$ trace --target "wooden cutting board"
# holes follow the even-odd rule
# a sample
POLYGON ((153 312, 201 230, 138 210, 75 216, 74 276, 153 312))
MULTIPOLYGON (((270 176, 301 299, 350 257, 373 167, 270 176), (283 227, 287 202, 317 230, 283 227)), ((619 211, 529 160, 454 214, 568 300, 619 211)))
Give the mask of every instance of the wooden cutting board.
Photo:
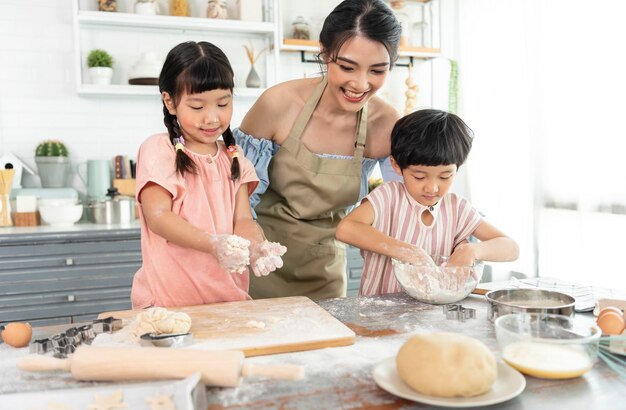
MULTIPOLYGON (((355 343, 355 333, 326 311, 307 297, 286 297, 214 304, 177 308, 168 308, 168 310, 185 312, 192 318, 193 348, 216 350, 242 350, 246 356, 256 356, 350 345, 355 343)), ((99 318, 113 317, 132 320, 141 310, 122 311, 100 313, 99 318)))

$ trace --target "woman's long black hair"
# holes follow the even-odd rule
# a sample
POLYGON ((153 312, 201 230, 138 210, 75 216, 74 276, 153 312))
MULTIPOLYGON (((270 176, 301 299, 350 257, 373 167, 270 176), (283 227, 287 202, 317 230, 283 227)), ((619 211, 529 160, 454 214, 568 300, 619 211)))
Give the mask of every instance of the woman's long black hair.
MULTIPOLYGON (((198 42, 188 41, 175 46, 168 54, 159 77, 159 92, 168 92, 175 106, 183 93, 194 94, 217 89, 227 89, 232 92, 234 88, 234 73, 229 60, 219 47, 207 42, 198 42)), ((170 141, 174 147, 182 135, 176 116, 170 114, 163 101, 164 123, 168 130, 170 141)), ((197 173, 197 167, 193 160, 182 150, 176 150, 176 169, 182 175, 186 172, 197 173)), ((227 147, 235 146, 235 140, 229 125, 222 136, 227 147)), ((234 157, 232 162, 231 169, 231 179, 236 180, 240 175, 240 167, 238 158, 234 157)))

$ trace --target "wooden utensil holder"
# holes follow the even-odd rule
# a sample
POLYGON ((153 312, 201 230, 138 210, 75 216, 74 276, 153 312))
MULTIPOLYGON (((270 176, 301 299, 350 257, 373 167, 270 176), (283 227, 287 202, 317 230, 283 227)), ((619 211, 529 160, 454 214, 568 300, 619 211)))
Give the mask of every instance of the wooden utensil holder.
POLYGON ((12 215, 13 222, 15 226, 36 226, 40 225, 40 215, 38 211, 33 212, 13 212, 12 215))
POLYGON ((119 193, 122 195, 128 196, 135 197, 136 179, 114 179, 113 186, 117 188, 119 193))

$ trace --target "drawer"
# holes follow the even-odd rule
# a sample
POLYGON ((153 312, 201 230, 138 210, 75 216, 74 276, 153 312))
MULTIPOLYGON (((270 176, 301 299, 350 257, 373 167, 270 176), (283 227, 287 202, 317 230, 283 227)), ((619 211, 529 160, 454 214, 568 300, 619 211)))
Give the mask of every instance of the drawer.
POLYGON ((128 284, 128 286, 102 289, 76 290, 72 290, 55 292, 43 292, 6 296, 0 298, 0 312, 13 310, 18 307, 47 306, 51 305, 68 304, 68 305, 86 303, 97 301, 106 301, 118 299, 125 299, 130 300, 131 284, 128 284))
POLYGON ((26 245, 0 246, 0 261, 7 259, 13 259, 22 260, 39 256, 72 255, 108 253, 126 252, 133 251, 141 253, 141 241, 137 240, 105 241, 77 242, 41 244, 35 245, 26 245))
POLYGON ((0 298, 11 295, 47 292, 57 292, 73 290, 101 289, 115 287, 130 287, 135 273, 140 267, 141 263, 112 263, 95 266, 76 266, 47 269, 40 268, 17 271, 0 271, 0 298))
POLYGON ((68 253, 60 255, 40 256, 3 257, 0 261, 0 271, 18 271, 41 267, 46 268, 99 265, 103 263, 141 263, 142 259, 140 251, 130 250, 129 251, 109 252, 94 252, 82 254, 78 253, 68 253))
POLYGON ((89 301, 69 304, 67 303, 57 303, 44 306, 35 305, 31 306, 24 306, 12 309, 0 309, 0 317, 3 322, 18 321, 28 321, 66 317, 68 322, 74 322, 73 317, 95 317, 100 313, 105 311, 122 310, 126 310, 131 308, 131 302, 129 297, 108 300, 106 301, 89 301))

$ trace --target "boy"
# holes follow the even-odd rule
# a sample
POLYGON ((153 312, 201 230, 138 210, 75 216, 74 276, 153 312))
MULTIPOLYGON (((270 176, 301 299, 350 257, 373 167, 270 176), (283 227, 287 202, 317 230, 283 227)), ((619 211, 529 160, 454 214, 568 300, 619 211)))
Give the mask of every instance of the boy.
POLYGON ((362 249, 364 264, 359 294, 365 296, 403 291, 393 274, 391 257, 414 264, 434 264, 430 256, 449 257, 447 266, 472 266, 477 259, 488 261, 511 261, 517 259, 519 252, 517 244, 492 225, 484 221, 467 200, 453 193, 448 193, 459 167, 464 163, 471 148, 473 133, 458 116, 444 111, 429 109, 414 112, 398 120, 393 129, 391 137, 391 163, 395 171, 403 178, 403 182, 391 182, 380 186, 365 197, 359 206, 342 220, 336 231, 337 239, 362 249), (483 242, 470 243, 466 240, 471 235, 483 242))

